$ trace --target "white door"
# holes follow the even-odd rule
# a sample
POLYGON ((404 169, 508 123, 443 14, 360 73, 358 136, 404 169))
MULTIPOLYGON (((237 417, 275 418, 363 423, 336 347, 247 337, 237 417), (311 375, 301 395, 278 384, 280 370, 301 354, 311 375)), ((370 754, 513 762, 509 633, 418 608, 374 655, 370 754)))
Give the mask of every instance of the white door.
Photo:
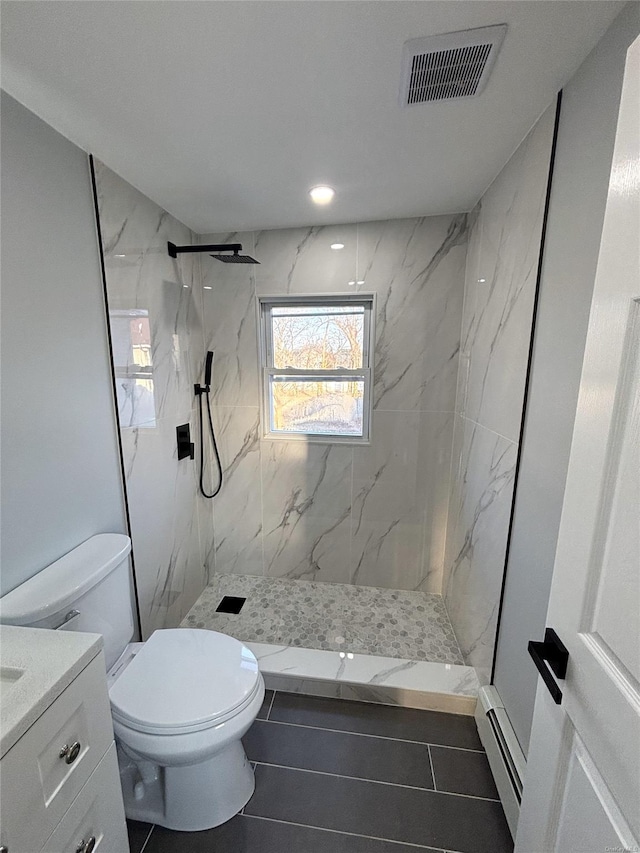
POLYGON ((558 705, 540 678, 515 853, 609 853, 640 850, 640 38, 628 52, 609 189, 575 423, 547 623, 556 632, 569 654, 565 680, 550 673, 563 695, 558 705))

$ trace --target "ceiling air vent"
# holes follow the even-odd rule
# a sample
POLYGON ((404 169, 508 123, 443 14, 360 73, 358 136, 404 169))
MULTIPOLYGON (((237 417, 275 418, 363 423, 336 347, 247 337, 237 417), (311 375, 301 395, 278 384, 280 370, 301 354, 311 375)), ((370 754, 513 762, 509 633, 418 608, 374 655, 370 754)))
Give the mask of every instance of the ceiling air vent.
POLYGON ((430 102, 477 96, 484 87, 495 62, 507 28, 505 24, 414 39, 405 42, 403 48, 400 102, 403 107, 430 102))

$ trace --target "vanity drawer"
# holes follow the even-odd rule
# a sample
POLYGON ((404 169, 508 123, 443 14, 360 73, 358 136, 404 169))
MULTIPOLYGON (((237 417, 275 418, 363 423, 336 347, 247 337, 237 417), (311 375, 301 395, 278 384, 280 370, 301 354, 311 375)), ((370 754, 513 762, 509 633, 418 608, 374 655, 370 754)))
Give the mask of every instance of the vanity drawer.
POLYGON ((42 853, 75 853, 83 848, 94 853, 128 853, 129 848, 119 776, 115 742, 111 747, 44 846, 42 853))
POLYGON ((77 677, 36 721, 2 759, 1 774, 6 783, 1 786, 0 801, 2 816, 1 843, 14 853, 39 851, 100 762, 113 740, 109 700, 106 686, 104 657, 102 651, 77 677))

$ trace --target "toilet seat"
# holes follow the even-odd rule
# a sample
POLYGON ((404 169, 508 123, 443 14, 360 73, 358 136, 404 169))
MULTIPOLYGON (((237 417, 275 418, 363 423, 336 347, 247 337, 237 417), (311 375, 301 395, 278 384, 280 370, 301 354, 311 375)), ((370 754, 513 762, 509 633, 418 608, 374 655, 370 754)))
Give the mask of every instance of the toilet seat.
POLYGON ((112 684, 109 692, 114 720, 130 729, 151 734, 166 735, 193 732, 217 726, 239 714, 252 703, 262 684, 257 661, 252 652, 238 640, 220 633, 197 629, 163 629, 155 632, 112 684))

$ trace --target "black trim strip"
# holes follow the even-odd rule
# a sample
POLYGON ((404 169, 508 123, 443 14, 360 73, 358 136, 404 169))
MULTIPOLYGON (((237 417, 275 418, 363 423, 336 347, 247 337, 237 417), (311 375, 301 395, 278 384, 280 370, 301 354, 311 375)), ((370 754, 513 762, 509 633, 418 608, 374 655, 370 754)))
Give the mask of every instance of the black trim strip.
MULTIPOLYGON (((109 357, 115 422, 120 462, 123 498, 124 497, 125 517, 127 532, 132 541, 130 513, 126 483, 126 471, 124 461, 121 433, 117 417, 117 397, 115 380, 113 348, 111 330, 109 319, 109 306, 102 234, 100 221, 97 186, 93 155, 89 154, 89 162, 94 206, 95 220, 103 288, 105 319, 109 357)), ((140 637, 142 637, 142 625, 140 613, 139 597, 135 565, 135 558, 132 544, 131 556, 132 576, 137 624, 140 637)))
POLYGON ((505 558, 500 595, 494 644, 491 674, 491 683, 494 683, 501 619, 504 601, 507 573, 513 529, 518 484, 529 396, 536 328, 537 324, 539 300, 551 193, 556 154, 562 99, 562 89, 557 96, 554 127, 545 201, 534 300, 531 331, 527 364, 523 405, 514 478, 514 488, 511 506, 505 558))

